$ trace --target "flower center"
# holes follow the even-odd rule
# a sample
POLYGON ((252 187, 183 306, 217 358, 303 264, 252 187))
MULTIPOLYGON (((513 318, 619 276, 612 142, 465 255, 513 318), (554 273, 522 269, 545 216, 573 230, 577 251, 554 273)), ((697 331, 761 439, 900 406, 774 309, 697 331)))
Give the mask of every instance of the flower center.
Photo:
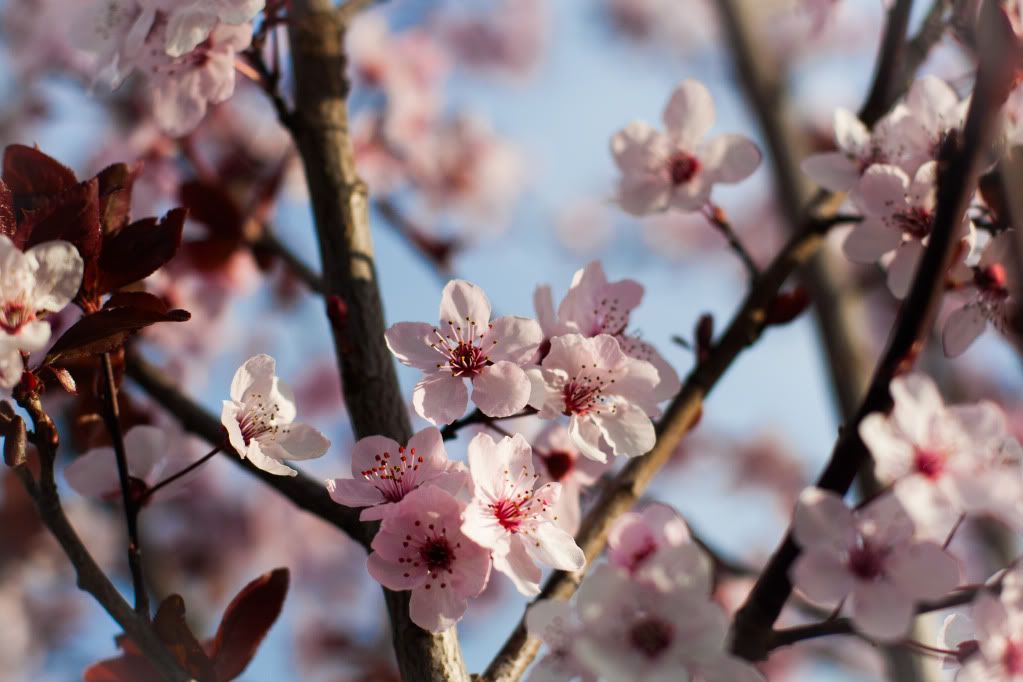
POLYGON ((655 659, 665 652, 671 644, 674 638, 674 629, 672 625, 654 617, 646 617, 635 623, 629 631, 628 636, 631 644, 648 658, 655 659))
POLYGON ((995 263, 982 268, 977 268, 974 273, 974 280, 977 287, 986 293, 1008 297, 1007 276, 1005 268, 1001 264, 995 263))
POLYGON ((514 500, 502 498, 496 502, 491 504, 490 507, 495 518, 504 529, 511 533, 517 533, 522 525, 525 516, 522 504, 521 502, 514 500))
POLYGON ((399 447, 398 458, 392 460, 391 453, 385 452, 374 456, 375 462, 374 466, 361 472, 362 476, 372 482, 383 495, 388 502, 397 502, 403 499, 405 495, 417 487, 417 472, 424 459, 421 455, 416 455, 415 448, 411 448, 407 453, 405 447, 399 447))
MULTIPOLYGON (((133 476, 129 476, 128 483, 129 498, 136 503, 142 500, 149 488, 148 484, 143 480, 133 476)), ((113 503, 120 502, 123 498, 121 488, 117 488, 103 494, 101 498, 104 502, 113 503)))
POLYGON ((701 163, 697 158, 685 152, 680 151, 671 156, 667 163, 667 168, 672 184, 676 186, 680 186, 689 182, 701 170, 701 163))
POLYGON ((245 404, 245 409, 237 415, 239 426, 245 445, 249 445, 252 440, 262 440, 267 437, 271 440, 276 440, 281 428, 277 422, 280 409, 276 403, 272 404, 264 402, 262 394, 254 394, 245 404))
POLYGON ((931 230, 933 218, 933 213, 929 210, 918 207, 913 207, 906 210, 897 212, 893 217, 896 226, 904 232, 917 239, 922 239, 929 235, 931 230))
POLYGON ((562 481, 572 470, 574 466, 575 457, 570 453, 566 451, 555 450, 548 453, 543 459, 549 475, 553 481, 562 481))
POLYGON ((450 571, 455 559, 455 554, 454 549, 450 544, 445 536, 439 536, 428 539, 421 545, 419 550, 420 558, 427 568, 431 573, 439 571, 450 571))
POLYGON ((862 545, 850 551, 848 559, 848 568, 855 576, 865 581, 872 581, 884 575, 884 555, 866 542, 862 545))
POLYGON ((943 473, 945 457, 942 452, 920 448, 915 449, 913 465, 915 470, 927 478, 933 480, 937 479, 943 473))
POLYGON ((642 545, 633 552, 630 558, 630 570, 634 571, 656 552, 658 547, 657 543, 652 538, 647 537, 642 545))
POLYGON ((568 382, 562 389, 562 397, 564 404, 564 414, 569 416, 574 415, 585 415, 595 410, 599 410, 603 397, 602 390, 605 384, 596 378, 591 378, 584 375, 568 382))
MULTIPOLYGON (((483 340, 493 326, 488 324, 481 334, 481 326, 467 317, 463 324, 453 321, 448 322, 449 332, 445 335, 435 328, 434 333, 437 342, 429 344, 442 355, 446 361, 438 364, 437 369, 447 368, 456 377, 474 378, 486 367, 492 364, 483 345, 483 340)), ((490 346, 498 344, 498 339, 490 339, 490 346)))
POLYGON ((0 308, 0 329, 11 335, 15 335, 27 324, 35 319, 34 311, 26 307, 25 304, 19 301, 6 301, 0 308))
POLYGON ((1018 675, 1023 674, 1023 646, 1018 642, 1014 640, 1010 640, 1006 643, 1006 647, 1002 657, 1002 663, 1007 673, 1014 675, 1018 675))

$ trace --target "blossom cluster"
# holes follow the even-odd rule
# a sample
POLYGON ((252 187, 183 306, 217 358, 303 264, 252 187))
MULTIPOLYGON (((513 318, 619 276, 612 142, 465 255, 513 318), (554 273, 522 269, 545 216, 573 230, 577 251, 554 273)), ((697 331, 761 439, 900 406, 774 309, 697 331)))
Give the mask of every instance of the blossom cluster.
POLYGON ((95 56, 98 81, 115 89, 135 70, 146 76, 151 95, 153 114, 160 126, 172 135, 181 135, 191 130, 201 121, 209 105, 225 101, 235 90, 235 56, 249 46, 252 39, 252 21, 264 6, 264 0, 95 0, 83 9, 74 27, 74 38, 79 47, 95 56))
POLYGON ((633 456, 645 454, 654 444, 653 418, 659 414, 658 403, 674 395, 680 386, 676 373, 653 347, 627 331, 631 312, 641 301, 643 287, 633 280, 608 281, 599 263, 594 262, 575 274, 571 287, 555 313, 550 287, 539 287, 535 297, 539 321, 508 315, 491 320, 491 305, 481 288, 463 280, 454 280, 443 288, 438 324, 403 322, 391 326, 385 334, 386 342, 399 361, 424 373, 413 392, 413 405, 417 414, 433 424, 450 424, 464 414, 470 396, 466 382, 472 386, 472 400, 483 415, 499 419, 535 411, 541 419, 568 417, 568 429, 576 446, 589 458, 606 462, 607 454, 633 456))
MULTIPOLYGON (((935 218, 938 161, 946 141, 960 134, 969 98, 961 98, 947 83, 935 76, 924 76, 913 83, 905 97, 870 129, 853 114, 841 108, 834 113, 834 140, 837 150, 808 157, 803 163, 803 171, 824 188, 837 192, 847 192, 851 203, 863 216, 846 237, 843 247, 848 258, 857 263, 880 263, 886 268, 888 288, 900 299, 907 294, 918 262, 929 239, 935 218)), ((949 357, 963 353, 989 322, 1005 333, 1020 287, 1008 255, 1015 236, 1012 229, 982 235, 967 212, 958 228, 959 247, 947 276, 952 286, 961 290, 967 301, 947 319, 943 333, 944 350, 949 357)), ((982 211, 979 197, 974 197, 970 202, 982 211)))
POLYGON ((610 531, 606 562, 594 568, 582 583, 573 603, 559 600, 542 600, 529 607, 526 620, 529 633, 543 641, 548 650, 527 677, 532 682, 559 682, 571 680, 632 680, 639 682, 686 679, 756 682, 764 679, 754 666, 729 655, 726 648, 727 618, 722 608, 711 600, 712 568, 709 558, 693 540, 684 521, 669 507, 654 503, 642 511, 623 514, 610 531))

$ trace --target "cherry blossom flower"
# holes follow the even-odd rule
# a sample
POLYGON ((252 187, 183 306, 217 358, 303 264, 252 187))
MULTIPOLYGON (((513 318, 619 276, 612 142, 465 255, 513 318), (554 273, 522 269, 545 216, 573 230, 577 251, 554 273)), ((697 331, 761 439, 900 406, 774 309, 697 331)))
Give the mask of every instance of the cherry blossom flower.
POLYGON ((752 666, 731 657, 725 651, 727 621, 723 611, 706 596, 695 591, 682 589, 666 592, 633 580, 606 564, 600 566, 583 582, 578 593, 577 606, 582 627, 574 642, 573 651, 578 660, 604 679, 638 682, 667 682, 685 678, 684 673, 711 682, 762 682, 763 678, 752 666))
POLYGON ((168 15, 166 33, 165 53, 173 58, 181 57, 194 50, 209 38, 218 25, 241 25, 251 22, 265 5, 265 0, 184 0, 161 0, 168 15))
POLYGON ((561 492, 560 483, 548 483, 534 490, 538 476, 533 471, 531 447, 520 434, 495 442, 487 433, 475 435, 468 448, 469 467, 474 487, 473 498, 464 514, 463 532, 477 543, 491 550, 495 569, 507 575, 523 595, 538 595, 541 572, 536 562, 561 570, 578 571, 586 564, 585 556, 570 534, 559 527, 553 508, 561 492))
POLYGON ((792 582, 808 599, 827 608, 833 608, 844 602, 848 606, 852 622, 860 632, 878 641, 895 641, 904 636, 914 615, 916 602, 940 598, 959 584, 958 562, 936 542, 915 540, 913 523, 896 497, 888 494, 855 511, 849 509, 838 495, 818 488, 808 488, 801 496, 794 515, 793 530, 796 542, 804 549, 791 571, 792 582))
POLYGON ((543 59, 547 24, 546 5, 540 0, 504 0, 491 12, 449 18, 443 27, 445 38, 455 54, 467 67, 475 69, 490 69, 515 76, 528 76, 543 59))
POLYGON ((368 560, 368 569, 371 576, 391 590, 411 590, 410 617, 415 624, 427 630, 438 632, 451 628, 465 614, 468 599, 479 595, 487 585, 491 568, 490 553, 461 530, 461 505, 450 494, 432 485, 425 485, 409 493, 394 513, 385 517, 371 545, 373 551, 368 560))
POLYGON ((81 49, 94 55, 98 66, 97 79, 104 81, 112 88, 116 88, 134 69, 138 58, 154 26, 160 6, 160 0, 99 0, 84 8, 72 28, 72 41, 81 49))
POLYGON ((298 472, 286 465, 283 460, 304 460, 322 456, 330 446, 330 441, 310 425, 293 423, 296 413, 293 396, 289 387, 275 375, 275 359, 261 353, 249 359, 236 372, 232 381, 229 400, 223 400, 221 421, 227 432, 230 444, 242 459, 247 459, 255 466, 272 474, 295 476, 298 472))
POLYGON ((962 100, 946 82, 934 75, 926 75, 913 82, 903 104, 904 117, 899 128, 900 144, 898 164, 910 175, 921 166, 935 159, 942 143, 949 133, 962 127, 970 99, 962 100))
POLYGON ((1023 676, 1023 605, 1003 594, 1001 598, 983 591, 973 602, 971 619, 961 618, 951 626, 953 631, 945 633, 945 646, 962 653, 963 666, 956 676, 956 682, 1018 682, 1023 676))
POLYGON ((609 282, 599 261, 594 261, 575 273, 570 287, 555 314, 550 286, 539 286, 534 293, 534 303, 539 321, 547 339, 564 334, 575 333, 588 337, 605 334, 616 337, 622 350, 629 357, 651 363, 658 370, 659 378, 656 393, 658 402, 674 396, 682 386, 679 377, 668 361, 651 345, 645 342, 636 334, 626 333, 632 310, 639 305, 644 291, 642 285, 631 279, 609 282))
POLYGON ((530 361, 543 337, 540 326, 533 320, 521 317, 504 316, 491 321, 491 306, 480 287, 463 280, 452 280, 443 289, 437 327, 424 323, 404 322, 393 325, 384 333, 389 350, 404 364, 422 370, 425 374, 414 389, 413 402, 417 414, 434 424, 452 422, 465 412, 468 396, 464 380, 470 380, 473 387, 472 399, 483 413, 492 417, 506 417, 523 410, 529 399, 531 386, 522 366, 530 361))
POLYGON ((1023 451, 1010 433, 1004 413, 991 402, 946 407, 935 384, 923 374, 912 374, 894 379, 890 388, 895 403, 891 416, 876 413, 867 416, 860 425, 860 435, 872 453, 878 478, 885 483, 894 482, 894 492, 917 524, 917 533, 942 541, 961 514, 991 514, 1017 527, 1023 525, 1023 451))
POLYGON ((961 355, 986 328, 989 322, 1001 333, 1010 335, 1011 315, 1016 311, 1020 283, 1013 267, 1012 251, 1016 237, 1015 231, 1010 229, 994 237, 986 247, 977 265, 973 268, 968 302, 951 314, 946 321, 942 333, 942 344, 945 355, 952 358, 961 355))
POLYGON ((49 342, 51 331, 49 323, 39 317, 45 313, 56 313, 66 307, 78 292, 84 272, 84 263, 76 248, 67 241, 50 241, 35 245, 22 253, 7 236, 0 235, 0 388, 13 388, 21 378, 24 368, 21 354, 42 351, 49 342))
POLYGON ((580 495, 583 489, 593 485, 608 468, 609 464, 596 461, 587 457, 582 456, 563 424, 551 423, 540 434, 534 442, 533 451, 533 461, 535 469, 539 474, 538 484, 553 482, 561 484, 561 495, 552 507, 561 527, 572 535, 577 532, 581 519, 580 495))
POLYGON ((526 613, 526 626, 529 634, 541 640, 547 647, 547 653, 531 669, 526 682, 560 682, 577 679, 581 682, 597 682, 597 677, 584 667, 575 656, 572 644, 581 634, 581 625, 574 608, 568 602, 550 599, 538 601, 529 607, 526 613))
POLYGON ((406 447, 384 436, 368 436, 357 441, 352 454, 352 478, 339 478, 326 482, 331 498, 337 503, 353 507, 366 507, 359 516, 362 521, 378 520, 396 512, 403 499, 414 490, 428 484, 436 486, 454 496, 469 482, 465 464, 448 460, 440 432, 432 427, 423 430, 412 436, 406 447))
MULTIPOLYGON (((189 466, 192 460, 186 457, 187 447, 182 438, 175 438, 161 428, 147 425, 139 425, 131 428, 124 435, 124 442, 131 494, 136 501, 148 497, 148 491, 156 484, 189 466)), ((119 474, 114 449, 110 447, 100 447, 89 450, 69 464, 63 472, 70 487, 83 496, 97 498, 107 502, 119 502, 122 498, 119 474)), ((152 499, 166 499, 187 491, 187 483, 191 477, 190 473, 154 493, 152 499)))
POLYGON ((192 50, 178 57, 169 56, 162 48, 158 36, 165 28, 162 24, 157 26, 153 38, 147 41, 145 50, 138 60, 139 68, 149 75, 154 117, 159 125, 171 135, 181 135, 193 129, 204 117, 209 105, 226 101, 235 91, 235 55, 249 46, 252 36, 252 25, 248 23, 236 26, 219 23, 203 41, 192 50))
POLYGON ((569 432, 583 454, 599 461, 606 461, 607 456, 603 444, 615 455, 636 456, 644 454, 654 446, 655 435, 651 417, 658 414, 656 389, 659 379, 657 369, 648 362, 631 358, 625 354, 614 337, 604 334, 588 338, 575 333, 552 338, 550 351, 543 361, 540 369, 530 369, 530 378, 535 382, 530 404, 539 410, 539 416, 544 419, 553 419, 560 415, 569 415, 569 432))
POLYGON ((637 581, 650 583, 665 591, 683 588, 710 596, 712 585, 712 566, 708 556, 693 540, 686 524, 674 509, 664 504, 650 504, 640 512, 628 512, 617 519, 609 533, 607 557, 610 564, 619 568, 637 581))
MULTIPOLYGON (((959 667, 964 660, 977 652, 978 646, 976 628, 971 617, 960 613, 955 613, 946 617, 942 623, 937 635, 938 647, 956 654, 948 656, 942 661, 942 669, 949 669, 959 667)), ((956 681, 961 680, 957 674, 956 681)))
POLYGON ((698 210, 708 202, 713 183, 736 183, 750 176, 760 164, 761 153, 750 139, 737 135, 723 135, 706 142, 701 141, 713 124, 715 116, 713 101, 707 88, 696 80, 683 81, 674 91, 662 115, 666 133, 659 132, 646 123, 639 121, 633 122, 612 137, 611 150, 621 175, 617 199, 624 210, 637 216, 674 208, 686 211, 698 210))
MULTIPOLYGON (((900 167, 886 164, 875 164, 868 168, 857 187, 855 201, 865 214, 864 220, 853 227, 843 245, 845 253, 854 262, 871 263, 894 251, 894 256, 887 266, 889 288, 896 297, 902 298, 907 294, 917 265, 932 228, 935 204, 936 162, 928 162, 921 166, 912 180, 900 167)), ((965 216, 958 234, 965 248, 960 248, 959 262, 953 267, 960 268, 974 241, 974 226, 965 216)))
POLYGON ((804 160, 801 165, 802 170, 823 188, 837 192, 847 191, 856 186, 863 172, 871 165, 889 160, 889 155, 882 145, 883 136, 873 134, 857 117, 854 113, 842 108, 837 108, 833 116, 834 139, 838 151, 812 155, 804 160))

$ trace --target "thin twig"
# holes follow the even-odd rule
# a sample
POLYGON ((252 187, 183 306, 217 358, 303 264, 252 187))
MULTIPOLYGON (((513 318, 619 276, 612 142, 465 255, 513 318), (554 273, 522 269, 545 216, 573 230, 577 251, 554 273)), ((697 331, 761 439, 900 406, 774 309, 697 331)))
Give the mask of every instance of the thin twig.
POLYGON ((738 257, 747 271, 751 281, 755 280, 759 275, 759 269, 749 252, 743 244, 727 217, 723 209, 715 204, 709 202, 703 213, 712 226, 726 239, 731 249, 738 257))
POLYGON ((122 500, 126 519, 128 538, 128 562, 132 580, 135 599, 135 610, 147 622, 150 618, 149 606, 143 571, 141 547, 139 540, 138 519, 139 505, 132 490, 132 484, 130 479, 122 429, 120 423, 120 415, 116 382, 109 353, 103 353, 101 360, 104 375, 103 396, 103 418, 112 441, 117 467, 122 500))
MULTIPOLYGON (((957 231, 977 183, 983 153, 993 134, 1000 108, 1011 87, 1011 71, 1003 58, 987 53, 979 68, 973 98, 961 138, 951 137, 940 155, 936 208, 928 245, 917 269, 912 287, 901 308, 886 350, 878 364, 866 396, 854 420, 843 430, 826 468, 818 480, 817 487, 843 494, 848 490, 858 470, 869 455, 858 431, 859 424, 869 413, 889 411, 892 401, 888 388, 891 379, 899 372, 907 369, 931 327, 943 289, 944 280, 957 246, 957 231)), ((766 654, 770 639, 770 629, 780 613, 792 589, 788 573, 799 552, 790 532, 772 557, 744 605, 736 615, 733 631, 733 652, 748 660, 761 660, 766 654)), ((992 31, 991 41, 997 43, 1000 37, 997 31, 992 31)), ((1003 45, 1001 53, 992 48, 994 54, 1005 55, 1009 48, 1003 45)))
POLYGON ((445 426, 441 429, 442 440, 451 440, 455 438, 460 430, 470 425, 479 424, 494 428, 495 430, 500 429, 493 423, 498 420, 513 419, 533 415, 538 411, 534 408, 528 407, 521 412, 505 417, 492 417, 485 414, 477 408, 472 412, 464 417, 453 422, 445 426))
POLYGON ((167 478, 150 487, 141 498, 140 505, 145 504, 159 490, 173 483, 199 467, 209 460, 221 450, 221 446, 218 445, 200 459, 167 478))

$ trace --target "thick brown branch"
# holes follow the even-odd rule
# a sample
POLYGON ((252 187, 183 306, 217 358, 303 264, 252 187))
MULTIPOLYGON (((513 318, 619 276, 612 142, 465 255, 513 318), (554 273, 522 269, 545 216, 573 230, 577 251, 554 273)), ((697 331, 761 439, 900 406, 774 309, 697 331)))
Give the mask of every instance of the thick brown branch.
MULTIPOLYGON (((892 401, 887 388, 894 375, 908 367, 931 327, 944 285, 945 276, 957 248, 958 230, 977 182, 983 152, 991 140, 1001 105, 1011 85, 1011 74, 1004 64, 1004 57, 987 57, 979 70, 972 102, 963 133, 959 139, 953 138, 941 155, 937 201, 929 244, 917 269, 912 287, 901 308, 886 350, 878 364, 866 396, 854 419, 843 431, 833 451, 828 465, 817 482, 818 487, 844 494, 869 454, 858 432, 859 423, 869 413, 890 410, 892 401)), ((790 533, 771 559, 747 600, 736 616, 733 633, 733 651, 748 660, 760 660, 766 655, 773 625, 791 592, 788 571, 799 553, 790 533)), ((997 31, 992 31, 992 41, 1005 40, 997 31)), ((1005 55, 1009 48, 1003 43, 1001 52, 993 49, 994 54, 1005 55)))
MULTIPOLYGON (((319 517, 338 528, 367 548, 372 535, 370 530, 358 520, 359 511, 336 503, 329 496, 324 484, 301 473, 293 477, 272 475, 259 469, 227 448, 223 451, 228 459, 263 481, 300 508, 319 517)), ((133 353, 127 353, 126 358, 126 371, 128 376, 150 396, 178 419, 185 430, 198 435, 213 445, 222 445, 225 439, 223 429, 218 419, 178 390, 172 380, 157 368, 133 353)))

